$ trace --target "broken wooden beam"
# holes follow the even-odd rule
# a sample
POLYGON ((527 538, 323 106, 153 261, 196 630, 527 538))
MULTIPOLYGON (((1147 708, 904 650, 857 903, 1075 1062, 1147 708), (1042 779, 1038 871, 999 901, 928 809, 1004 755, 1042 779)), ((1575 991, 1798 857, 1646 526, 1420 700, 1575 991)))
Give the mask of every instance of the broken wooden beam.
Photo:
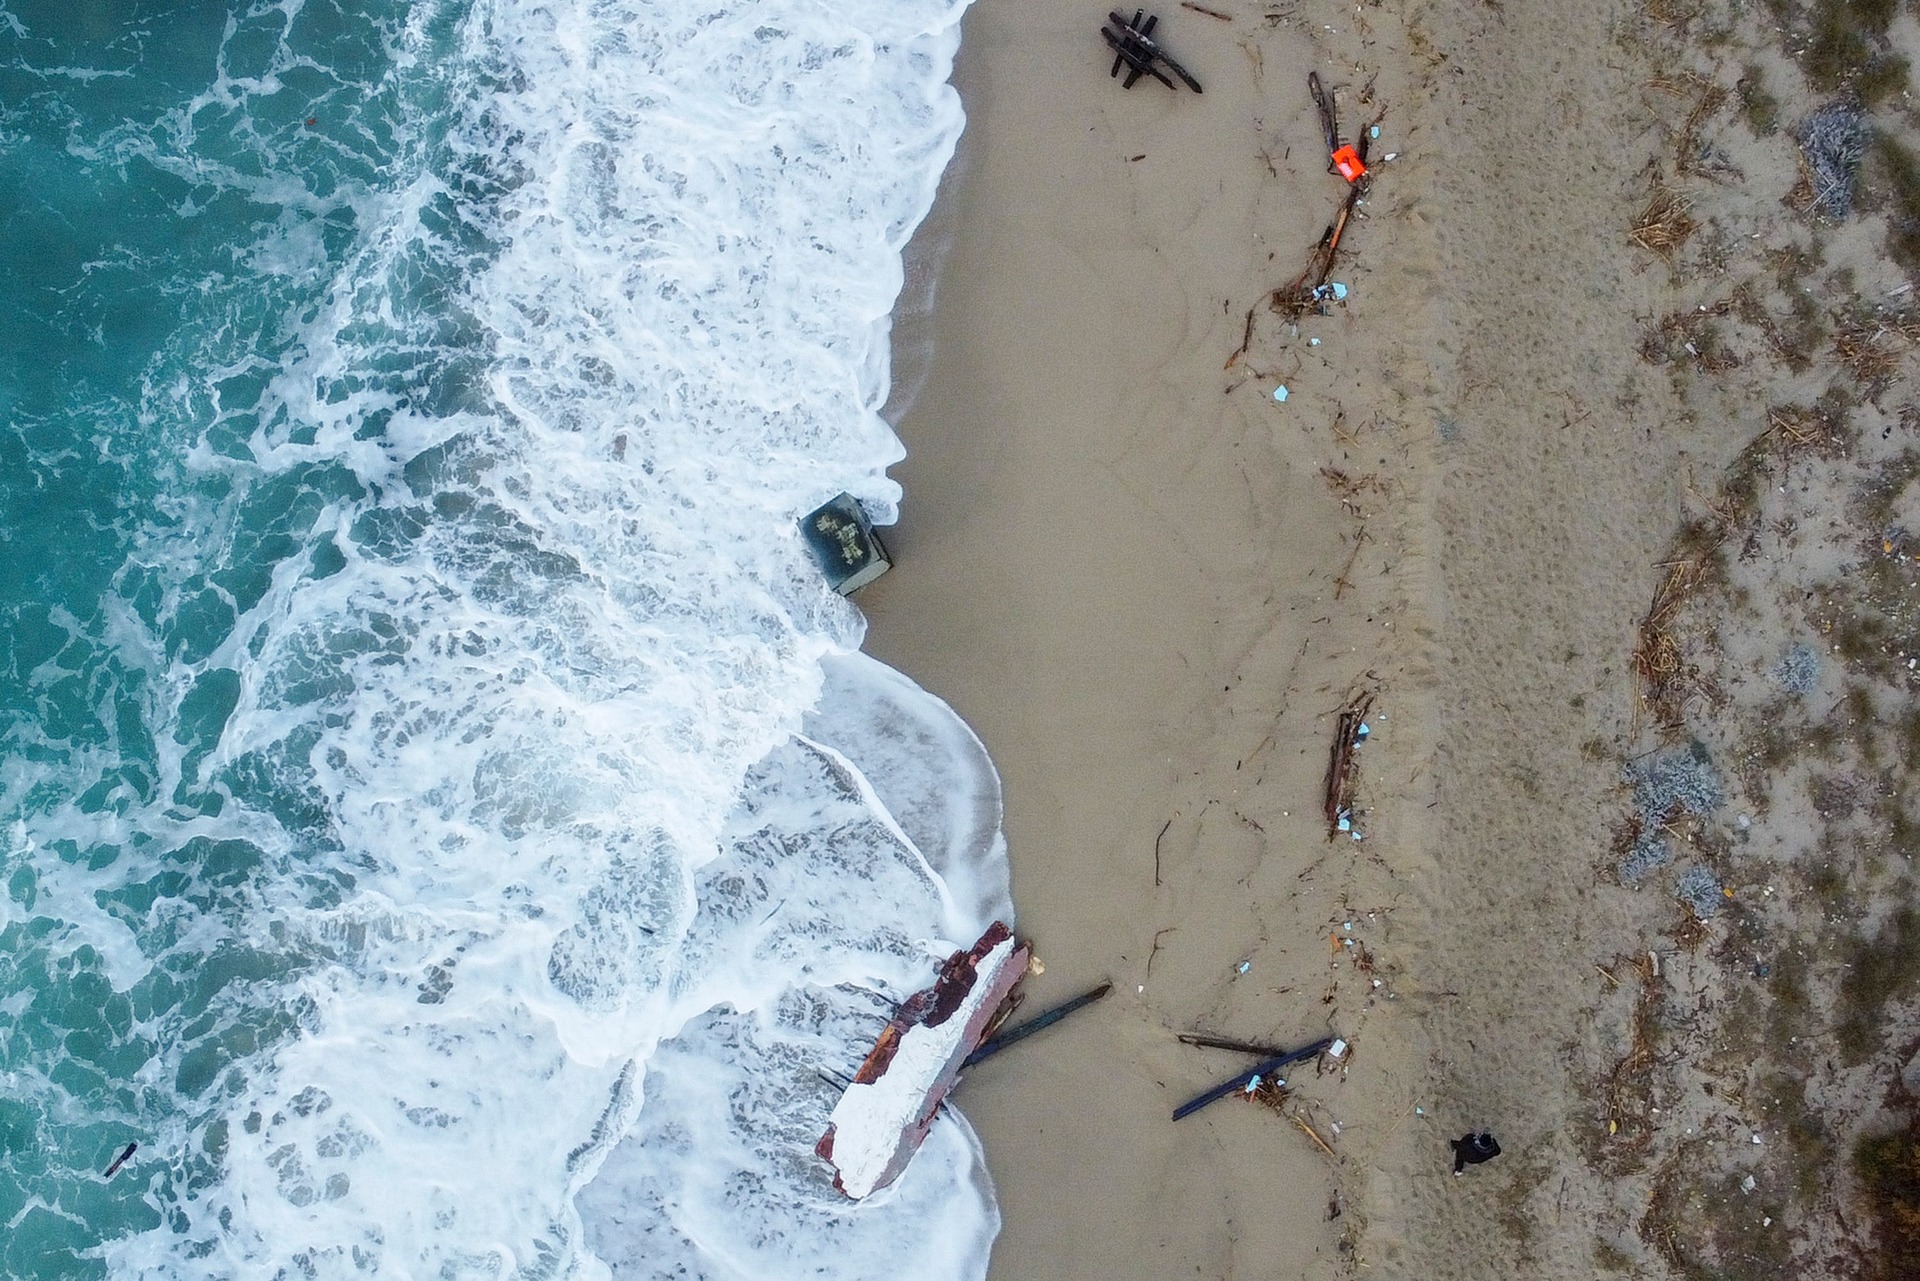
POLYGON ((1314 1057, 1332 1045, 1335 1038, 1328 1037, 1309 1046, 1264 1060, 1252 1068, 1190 1100, 1173 1111, 1172 1120, 1177 1121, 1237 1091, 1243 1090, 1257 1078, 1263 1078, 1293 1063, 1314 1057))
POLYGON ((1111 991, 1112 983, 1103 983, 1097 987, 1041 1014, 1016 1028, 999 1033, 979 1046, 963 1063, 963 1069, 970 1068, 1006 1048, 1058 1022, 1087 1005, 1101 999, 1111 991))

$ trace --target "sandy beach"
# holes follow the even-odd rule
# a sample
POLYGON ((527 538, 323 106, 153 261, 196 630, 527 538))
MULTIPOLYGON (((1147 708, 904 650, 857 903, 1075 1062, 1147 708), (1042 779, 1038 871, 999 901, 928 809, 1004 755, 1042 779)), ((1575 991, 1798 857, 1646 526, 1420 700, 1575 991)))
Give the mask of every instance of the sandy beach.
MULTIPOLYGON (((1872 219, 1834 228, 1794 206, 1795 135, 1755 111, 1761 67, 1785 122, 1824 101, 1751 14, 1604 6, 1180 6, 1161 10, 1164 41, 1205 83, 1205 96, 1107 80, 1095 13, 981 0, 970 13, 956 80, 970 115, 961 154, 916 248, 898 334, 903 517, 890 538, 900 568, 862 595, 872 651, 950 701, 982 735, 1003 774, 1020 925, 1048 966, 1029 994, 1044 1004, 1110 977, 1117 995, 1020 1054, 974 1073, 958 1099, 983 1138, 1005 1217, 995 1278, 1246 1278, 1692 1275, 1692 1265, 1775 1267, 1855 1231, 1826 1203, 1771 1191, 1768 1136, 1793 1126, 1761 1098, 1767 1056, 1720 1060, 1741 983, 1771 972, 1757 921, 1844 966, 1850 941, 1811 933, 1821 905, 1792 898, 1790 853, 1741 863, 1753 813, 1773 813, 1781 850, 1817 844, 1824 828, 1758 773, 1717 812, 1630 815, 1633 771, 1690 740, 1734 773, 1726 671, 1667 716, 1645 686, 1667 574, 1726 579, 1737 525, 1726 500, 1785 401, 1842 387, 1858 406, 1846 439, 1910 440, 1915 418, 1823 346, 1799 364, 1778 336, 1804 292, 1830 309, 1882 307, 1901 282, 1872 219), (1305 85, 1310 70, 1334 89, 1347 139, 1377 120, 1374 181, 1333 273, 1349 296, 1291 324, 1266 301, 1297 275, 1341 200, 1305 85), (1344 1063, 1301 1072, 1277 1109, 1230 1101, 1175 1125, 1170 1109, 1247 1061, 1175 1040, 1194 1029, 1289 1046, 1336 1034, 1353 1045, 1344 1063), (1320 800, 1336 714, 1360 695, 1374 698, 1352 837, 1329 838, 1320 800), (1640 884, 1615 869, 1622 831, 1663 830, 1727 900, 1687 912, 1668 878, 1640 884), (1480 1126, 1498 1131, 1505 1159, 1450 1178, 1447 1141, 1480 1126), (1673 246, 1633 234, 1663 189, 1693 213, 1673 246), (1780 262, 1811 245, 1834 269, 1792 279, 1780 262)), ((1794 1151, 1844 1186, 1853 1137, 1890 1124, 1880 1094, 1904 1057, 1891 1030, 1857 1076, 1826 1091, 1824 1143, 1794 1151)), ((1748 612, 1754 680, 1807 623, 1765 559, 1746 592, 1780 586, 1780 608, 1748 612)), ((1726 645, 1701 588, 1680 665, 1706 671, 1726 645)))
MULTIPOLYGON (((1346 1098, 1400 1075, 1403 1052, 1364 1028, 1391 1015, 1392 990, 1330 966, 1329 933, 1354 918, 1352 937, 1377 951, 1390 946, 1407 899, 1388 869, 1420 818, 1413 807, 1367 816, 1364 842, 1329 842, 1318 799, 1334 717, 1352 690, 1382 691, 1369 769, 1410 779, 1423 755, 1417 683, 1395 676, 1420 501, 1401 489, 1415 432, 1369 415, 1377 390, 1336 421, 1356 370, 1398 369, 1400 332, 1358 340, 1358 309, 1306 318, 1296 335, 1264 299, 1294 274, 1345 196, 1344 182, 1326 171, 1305 76, 1321 67, 1356 125, 1378 109, 1357 101, 1365 77, 1329 62, 1298 21, 1242 26, 1187 11, 1166 20, 1169 43, 1204 81, 1205 97, 1108 80, 1087 15, 982 3, 969 16, 958 79, 971 122, 918 263, 941 254, 930 326, 902 322, 903 382, 930 347, 930 365, 898 427, 909 448, 903 520, 890 541, 903 567, 863 595, 873 652, 947 698, 982 734, 1004 775, 1018 910, 1048 967, 1030 999, 1048 1001, 1111 977, 1119 993, 1032 1054, 967 1082, 964 1105, 983 1136, 1006 1218, 996 1277, 1318 1276, 1341 1257, 1351 1193, 1310 1138, 1278 1116, 1203 1115, 1171 1125, 1173 1106, 1247 1064, 1243 1056, 1178 1044, 1175 1033, 1196 1029, 1295 1046, 1335 1033, 1356 1042, 1351 1081, 1305 1073, 1317 1131, 1372 1148, 1398 1141, 1392 1119, 1348 1110, 1346 1098), (1322 469, 1346 471, 1357 484, 1344 507, 1322 469), (1244 339, 1250 309, 1255 330, 1245 358, 1222 369, 1244 339)), ((1382 308, 1408 278, 1361 261, 1341 281, 1382 308)), ((1387 231, 1370 206, 1353 239, 1377 243, 1387 231)))

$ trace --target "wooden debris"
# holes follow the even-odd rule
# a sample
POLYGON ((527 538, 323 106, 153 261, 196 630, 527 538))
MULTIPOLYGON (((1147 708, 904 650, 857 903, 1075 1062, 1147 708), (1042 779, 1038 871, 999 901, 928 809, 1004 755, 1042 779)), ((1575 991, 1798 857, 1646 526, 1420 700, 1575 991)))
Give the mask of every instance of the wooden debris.
POLYGON ((1244 1090, 1258 1078, 1263 1080, 1290 1064, 1315 1057, 1333 1044, 1334 1038, 1328 1037, 1307 1047, 1262 1061, 1253 1068, 1203 1093, 1173 1111, 1172 1119, 1177 1121, 1228 1095, 1244 1090))
POLYGON ((1303 1117, 1296 1112, 1291 1118, 1295 1125, 1304 1133, 1328 1156, 1337 1160, 1337 1154, 1303 1117))
POLYGON ((1198 1033, 1179 1034, 1177 1039, 1183 1043, 1208 1048, 1214 1048, 1267 1057, 1279 1057, 1288 1052, 1278 1047, 1198 1033))
POLYGON ((1122 87, 1130 89, 1143 76, 1150 75, 1171 89, 1176 86, 1156 64, 1162 64, 1197 94, 1204 92, 1199 82, 1159 46, 1151 36, 1158 23, 1158 16, 1145 16, 1143 10, 1137 10, 1130 23, 1117 12, 1109 12, 1109 26, 1101 28, 1101 35, 1115 51, 1115 59, 1109 76, 1118 76, 1123 64, 1130 69, 1122 87))
POLYGON ((1325 781, 1324 813, 1328 824, 1328 840, 1340 832, 1343 818, 1351 825, 1351 810, 1358 771, 1355 750, 1360 740, 1359 731, 1375 696, 1369 692, 1356 696, 1339 714, 1325 781))
POLYGON ((1193 2, 1193 0, 1181 0, 1181 7, 1221 21, 1230 22, 1234 19, 1230 15, 1219 11, 1193 2))
POLYGON ((134 1155, 138 1148, 138 1141, 128 1143, 125 1147, 106 1169, 102 1177, 109 1179, 134 1155))
POLYGON ((997 1013, 1025 975, 1031 951, 996 920, 969 951, 956 951, 940 966, 934 984, 901 1002, 832 1112, 827 1129, 815 1146, 815 1153, 834 1167, 834 1187, 857 1201, 894 1182, 917 1151, 968 1056, 978 1048, 997 1013))
POLYGON ((1018 1027, 999 1033, 983 1043, 964 1060, 962 1068, 970 1068, 1006 1048, 1060 1021, 1080 1009, 1101 999, 1111 991, 1112 983, 1102 983, 1097 987, 1044 1012, 1018 1027))
POLYGON ((1339 147, 1336 110, 1333 97, 1326 92, 1316 72, 1310 72, 1308 79, 1309 92, 1314 102, 1321 125, 1326 149, 1330 156, 1339 147))

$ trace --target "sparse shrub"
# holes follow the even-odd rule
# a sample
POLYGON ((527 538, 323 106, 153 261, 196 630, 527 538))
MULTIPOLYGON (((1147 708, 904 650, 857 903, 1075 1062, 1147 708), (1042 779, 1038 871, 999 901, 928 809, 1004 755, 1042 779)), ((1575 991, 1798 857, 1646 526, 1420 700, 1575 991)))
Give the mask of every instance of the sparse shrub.
POLYGON ((1854 1165, 1868 1203, 1873 1207, 1878 1246, 1877 1273, 1884 1281, 1920 1276, 1920 1116, 1911 1116, 1904 1128, 1890 1132, 1863 1136, 1855 1146, 1854 1165))

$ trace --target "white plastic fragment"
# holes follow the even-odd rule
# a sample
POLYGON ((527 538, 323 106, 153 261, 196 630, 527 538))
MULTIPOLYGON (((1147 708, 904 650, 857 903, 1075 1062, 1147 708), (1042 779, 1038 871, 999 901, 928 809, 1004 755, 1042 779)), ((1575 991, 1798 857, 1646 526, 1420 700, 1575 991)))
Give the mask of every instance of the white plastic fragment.
POLYGON ((1336 1060, 1344 1056, 1349 1044, 1343 1039, 1336 1038, 1328 1048, 1326 1052, 1329 1057, 1336 1060))
POLYGON ((1237 972, 1243 975, 1248 973, 1251 968, 1251 964, 1250 960, 1243 960, 1237 966, 1237 972))

